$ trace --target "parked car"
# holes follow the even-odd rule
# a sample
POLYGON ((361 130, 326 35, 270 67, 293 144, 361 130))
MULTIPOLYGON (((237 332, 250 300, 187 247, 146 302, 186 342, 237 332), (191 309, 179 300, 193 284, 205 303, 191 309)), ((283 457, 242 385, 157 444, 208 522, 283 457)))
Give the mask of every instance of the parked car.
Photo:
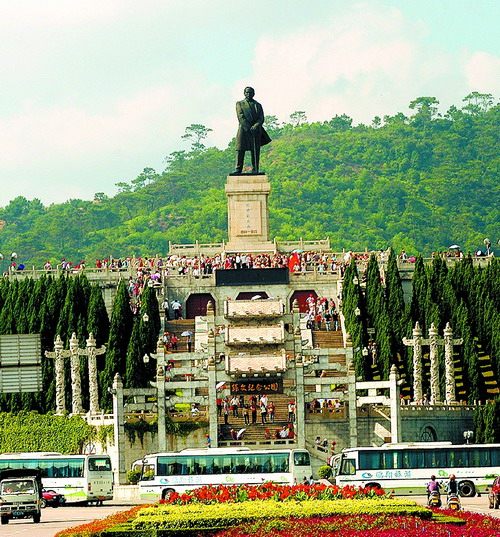
POLYGON ((43 508, 47 506, 51 506, 55 508, 63 505, 66 501, 65 496, 53 490, 49 490, 43 489, 42 494, 43 495, 42 499, 42 503, 41 507, 43 508))
POLYGON ((495 478, 495 479, 490 489, 488 494, 489 508, 492 509, 492 508, 497 509, 500 507, 500 476, 495 478))

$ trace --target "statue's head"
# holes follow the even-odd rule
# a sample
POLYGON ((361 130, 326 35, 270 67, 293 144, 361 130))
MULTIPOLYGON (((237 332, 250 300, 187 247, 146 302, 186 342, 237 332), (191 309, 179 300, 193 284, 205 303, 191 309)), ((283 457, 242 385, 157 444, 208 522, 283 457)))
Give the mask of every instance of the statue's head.
POLYGON ((254 97, 255 93, 254 89, 251 87, 246 87, 244 90, 244 94, 246 99, 251 99, 254 97))

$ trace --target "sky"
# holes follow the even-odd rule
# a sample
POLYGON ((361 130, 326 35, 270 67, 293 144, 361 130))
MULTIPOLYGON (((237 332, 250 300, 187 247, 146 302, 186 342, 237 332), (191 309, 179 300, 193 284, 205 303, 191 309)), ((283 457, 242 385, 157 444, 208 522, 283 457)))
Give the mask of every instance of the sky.
MULTIPOLYGON (((346 113, 356 123, 371 123, 374 117, 402 112, 410 116, 409 103, 419 96, 437 97, 443 114, 452 104, 461 107, 463 98, 471 92, 492 93, 497 103, 500 96, 500 1, 494 0, 255 0, 251 2, 233 0, 0 0, 0 207, 18 196, 40 199, 45 206, 75 198, 91 200, 98 191, 112 197, 117 191, 116 182, 130 182, 147 167, 163 172, 167 154, 191 147, 182 137, 187 126, 200 123, 211 129, 205 145, 226 148, 237 129, 234 102, 243 98, 243 87, 252 85, 266 115, 273 115, 285 123, 294 111, 305 111, 308 121, 325 121, 346 113)), ((224 176, 232 170, 220 170, 224 176)))

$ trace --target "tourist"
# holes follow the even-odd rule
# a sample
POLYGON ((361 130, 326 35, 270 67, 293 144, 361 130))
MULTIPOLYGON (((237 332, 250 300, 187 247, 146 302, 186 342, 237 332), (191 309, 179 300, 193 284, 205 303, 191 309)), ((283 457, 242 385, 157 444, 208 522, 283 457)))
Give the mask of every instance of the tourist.
POLYGON ((275 419, 275 405, 271 402, 269 402, 268 406, 268 410, 269 418, 271 423, 274 423, 275 419))

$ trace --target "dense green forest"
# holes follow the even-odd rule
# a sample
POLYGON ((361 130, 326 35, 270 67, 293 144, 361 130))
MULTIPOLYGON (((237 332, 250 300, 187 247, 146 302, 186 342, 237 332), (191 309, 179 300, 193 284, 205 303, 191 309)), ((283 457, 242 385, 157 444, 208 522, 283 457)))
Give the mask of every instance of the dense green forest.
MULTIPOLYGON (((272 187, 270 199, 271 236, 281 240, 330 238, 333 249, 370 250, 391 247, 425 255, 457 242, 466 252, 478 250, 487 236, 495 246, 500 234, 500 194, 498 145, 500 109, 491 95, 472 92, 459 107, 453 106, 443 115, 438 114, 438 101, 432 97, 421 97, 410 103, 411 115, 375 117, 371 125, 353 125, 353 120, 344 114, 323 122, 308 123, 304 111, 290 115, 290 123, 280 124, 274 116, 266 117, 266 126, 274 141, 262 151, 261 167, 269 176, 272 187)), ((168 253, 168 243, 214 242, 227 239, 227 206, 224 191, 226 176, 234 167, 233 141, 225 150, 205 147, 203 143, 210 129, 201 125, 190 125, 183 138, 191 143, 191 149, 176 151, 165 158, 166 170, 159 172, 147 167, 135 180, 117 183, 120 192, 111 198, 101 191, 91 200, 74 199, 46 207, 39 201, 18 197, 0 210, 0 250, 4 255, 16 251, 22 264, 42 266, 45 260, 58 261, 63 257, 77 264, 84 258, 90 265, 96 258, 162 254, 168 253)))

